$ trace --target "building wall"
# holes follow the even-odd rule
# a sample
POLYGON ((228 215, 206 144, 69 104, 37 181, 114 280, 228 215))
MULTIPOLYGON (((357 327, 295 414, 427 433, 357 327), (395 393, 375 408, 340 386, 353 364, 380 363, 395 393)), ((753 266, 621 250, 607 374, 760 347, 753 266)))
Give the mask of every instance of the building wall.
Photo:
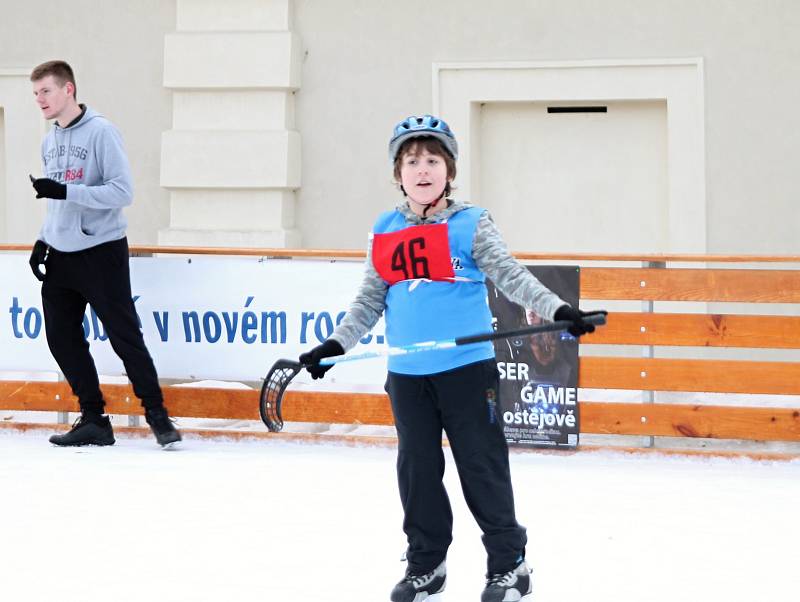
MULTIPOLYGON (((795 140, 800 118, 795 108, 800 97, 800 42, 795 34, 800 24, 800 5, 792 0, 637 1, 633 0, 505 0, 493 3, 477 0, 375 2, 364 0, 292 0, 292 30, 303 44, 302 84, 295 94, 295 127, 302 139, 301 182, 296 195, 295 222, 304 247, 362 248, 375 215, 398 201, 385 149, 392 125, 406 115, 434 110, 433 64, 465 62, 643 60, 698 58, 702 60, 705 217, 705 251, 712 253, 800 253, 800 211, 794 177, 800 154, 795 140)), ((0 68, 30 68, 41 61, 60 56, 75 64, 80 97, 110 117, 122 129, 129 151, 137 189, 135 205, 128 211, 132 243, 153 243, 169 222, 169 196, 159 185, 160 135, 172 127, 171 93, 163 87, 164 36, 176 28, 175 2, 155 0, 132 3, 75 1, 68 6, 47 0, 26 4, 0 0, 0 68)), ((26 231, 6 232, 6 241, 25 241, 39 229, 34 218, 26 231)), ((504 220, 500 229, 512 235, 525 226, 504 220)), ((522 250, 549 251, 531 246, 522 250)))
MULTIPOLYGON (((121 131, 126 145, 134 179, 135 195, 134 204, 125 211, 129 222, 129 237, 132 242, 154 244, 157 240, 157 231, 167 225, 169 212, 168 193, 159 185, 160 135, 171 126, 171 95, 162 85, 163 71, 164 35, 175 28, 175 2, 160 0, 143 0, 135 2, 98 2, 91 0, 74 0, 68 4, 42 0, 31 2, 0 0, 0 70, 21 69, 27 72, 39 63, 56 58, 67 60, 76 71, 78 100, 88 104, 109 118, 121 131)), ((11 188, 11 181, 24 181, 29 173, 41 173, 38 153, 25 160, 28 168, 21 173, 6 173, 8 203, 7 217, 23 203, 32 211, 20 215, 18 225, 0 232, 0 241, 19 243, 32 242, 39 230, 45 201, 35 201, 28 182, 23 188, 11 188)), ((16 148, 29 146, 32 137, 38 150, 45 127, 42 121, 28 125, 17 134, 18 140, 6 140, 7 157, 16 148)), ((37 111, 28 85, 30 107, 37 111)), ((6 132, 10 117, 6 113, 6 132)))
MULTIPOLYGON (((717 253, 799 253, 800 206, 794 184, 800 149, 794 140, 800 117, 794 108, 800 98, 800 42, 794 32, 800 23, 800 5, 790 0, 762 2, 673 0, 669 2, 614 0, 604 2, 528 0, 379 3, 360 1, 317 2, 300 0, 295 3, 295 24, 308 52, 303 67, 304 84, 297 97, 297 127, 303 138, 303 187, 299 196, 297 220, 307 247, 360 246, 377 210, 391 206, 394 199, 384 148, 393 123, 403 116, 432 109, 431 63, 479 61, 562 61, 566 60, 702 58, 704 64, 707 251, 717 253), (314 225, 333 206, 347 217, 338 221, 336 230, 314 225)), ((517 227, 502 223, 503 231, 517 227)))

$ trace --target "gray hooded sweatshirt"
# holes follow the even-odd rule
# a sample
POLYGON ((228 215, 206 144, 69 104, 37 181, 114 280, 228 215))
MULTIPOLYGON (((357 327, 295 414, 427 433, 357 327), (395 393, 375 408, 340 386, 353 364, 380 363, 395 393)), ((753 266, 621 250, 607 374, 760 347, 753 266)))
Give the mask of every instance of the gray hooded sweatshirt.
POLYGON ((47 213, 39 238, 58 251, 75 252, 124 237, 127 223, 121 208, 131 204, 133 195, 131 175, 121 136, 111 122, 88 107, 82 118, 70 127, 63 128, 56 123, 43 140, 41 151, 44 176, 67 185, 67 198, 63 200, 48 199, 47 213))

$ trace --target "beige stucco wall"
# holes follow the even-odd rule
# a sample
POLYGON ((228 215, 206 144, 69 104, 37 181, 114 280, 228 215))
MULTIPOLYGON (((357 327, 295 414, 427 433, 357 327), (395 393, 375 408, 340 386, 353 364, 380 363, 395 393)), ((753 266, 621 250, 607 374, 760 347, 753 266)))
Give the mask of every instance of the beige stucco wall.
MULTIPOLYGON (((27 70, 46 60, 60 58, 68 61, 75 68, 79 101, 87 103, 111 119, 122 132, 128 152, 134 179, 135 193, 134 204, 125 211, 129 222, 129 240, 138 243, 156 243, 158 230, 167 224, 169 211, 168 194, 159 186, 160 136, 171 124, 171 94, 162 87, 164 35, 175 29, 175 4, 169 0, 140 0, 136 2, 77 0, 66 3, 46 1, 26 2, 0 0, 0 70, 14 68, 27 70)), ((0 233, 3 242, 31 242, 39 230, 41 216, 34 211, 22 226, 0 233)), ((8 198, 8 203, 37 203, 32 194, 23 198, 8 198)), ((43 129, 41 121, 30 134, 35 138, 37 150, 43 129)), ((14 153, 18 141, 7 139, 7 154, 14 153)), ((42 170, 35 159, 29 169, 36 174, 42 170)), ((6 178, 28 178, 25 172, 16 174, 6 174, 6 178)), ((29 102, 35 108, 32 95, 29 102)))
POLYGON ((391 125, 401 116, 431 109, 431 63, 441 62, 482 61, 540 61, 698 57, 704 60, 707 227, 707 252, 800 253, 800 205, 795 181, 800 152, 795 133, 800 125, 800 41, 795 33, 800 23, 800 4, 793 1, 649 1, 508 0, 492 3, 479 0, 398 3, 353 1, 319 2, 299 0, 295 5, 295 26, 308 51, 303 67, 304 84, 297 96, 297 127, 303 138, 303 187, 299 195, 297 219, 305 245, 328 247, 360 245, 377 209, 390 206, 391 190, 384 149, 391 125), (346 214, 337 231, 313 226, 334 206, 346 214))
MULTIPOLYGON (((392 186, 385 146, 392 124, 405 115, 433 110, 433 63, 465 62, 674 59, 694 56, 703 60, 706 218, 706 251, 714 253, 800 253, 800 215, 795 174, 800 157, 796 136, 800 120, 796 107, 800 98, 800 4, 792 0, 664 1, 514 0, 490 3, 481 0, 370 2, 362 0, 293 0, 291 28, 303 45, 302 84, 295 96, 295 128, 302 142, 300 187, 296 195, 295 221, 305 247, 361 248, 377 211, 391 207, 398 196, 392 186), (331 211, 342 217, 331 221, 331 211)), ((27 68, 52 57, 64 57, 77 67, 79 96, 107 115, 124 131, 138 192, 129 214, 131 242, 151 243, 169 223, 169 196, 159 185, 160 135, 172 127, 171 93, 163 87, 164 36, 176 28, 176 6, 171 0, 152 0, 134 3, 76 0, 68 5, 47 0, 28 4, 0 0, 0 68, 27 68)), ((10 232, 12 242, 36 233, 32 232, 10 232)))

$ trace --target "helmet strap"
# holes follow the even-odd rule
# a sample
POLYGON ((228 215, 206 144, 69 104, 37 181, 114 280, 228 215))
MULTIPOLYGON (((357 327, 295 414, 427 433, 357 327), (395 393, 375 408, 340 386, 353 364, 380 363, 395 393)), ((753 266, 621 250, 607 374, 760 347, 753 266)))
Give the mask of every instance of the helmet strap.
POLYGON ((439 197, 432 202, 427 205, 423 211, 423 217, 427 217, 427 212, 438 204, 440 200, 444 197, 448 187, 445 187, 439 197))
MULTIPOLYGON (((449 182, 445 186, 440 195, 433 201, 425 206, 422 216, 426 217, 428 211, 437 205, 441 199, 445 197, 449 191, 449 182)), ((405 198, 409 196, 408 195, 405 190, 401 183, 399 187, 405 198)), ((418 204, 422 204, 415 201, 418 204)))

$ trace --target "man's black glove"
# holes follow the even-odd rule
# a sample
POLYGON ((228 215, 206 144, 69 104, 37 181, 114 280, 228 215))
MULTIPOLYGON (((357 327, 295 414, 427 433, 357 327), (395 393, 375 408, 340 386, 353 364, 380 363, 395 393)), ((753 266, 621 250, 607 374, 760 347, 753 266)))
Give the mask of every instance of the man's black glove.
POLYGON ((40 281, 44 281, 46 274, 40 270, 40 265, 45 264, 47 256, 48 250, 47 244, 40 240, 37 240, 33 247, 33 248, 29 261, 34 276, 40 281))
POLYGON ((47 198, 61 200, 65 200, 67 195, 67 186, 49 178, 35 178, 31 175, 29 175, 32 185, 37 193, 36 198, 47 198))
POLYGON ((585 322, 583 318, 587 316, 605 312, 584 312, 569 305, 565 304, 558 308, 554 315, 554 321, 568 321, 572 322, 572 326, 567 329, 569 333, 575 337, 578 337, 584 334, 595 332, 595 325, 590 323, 585 322))
POLYGON ((313 379, 321 379, 324 375, 333 365, 319 365, 320 359, 344 354, 344 350, 340 343, 332 339, 328 339, 321 344, 315 347, 311 351, 303 353, 299 357, 299 362, 303 364, 311 375, 313 379))

